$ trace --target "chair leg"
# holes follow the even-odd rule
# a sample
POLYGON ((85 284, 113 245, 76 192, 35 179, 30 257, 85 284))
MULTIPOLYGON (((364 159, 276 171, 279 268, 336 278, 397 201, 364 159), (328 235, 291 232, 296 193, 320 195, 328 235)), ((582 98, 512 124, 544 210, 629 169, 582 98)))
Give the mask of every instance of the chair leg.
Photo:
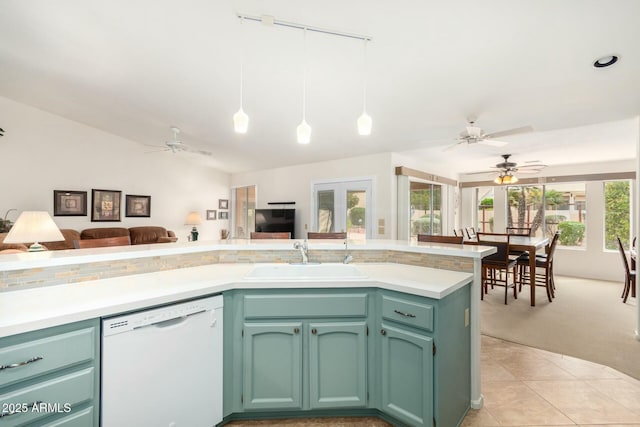
POLYGON ((626 278, 625 279, 625 283, 623 291, 623 296, 622 294, 623 299, 623 303, 626 303, 627 300, 629 295, 630 285, 630 281, 628 277, 626 278))
POLYGON ((551 283, 552 283, 551 269, 548 265, 545 270, 545 286, 547 295, 549 302, 552 302, 553 298, 552 294, 553 292, 551 283))

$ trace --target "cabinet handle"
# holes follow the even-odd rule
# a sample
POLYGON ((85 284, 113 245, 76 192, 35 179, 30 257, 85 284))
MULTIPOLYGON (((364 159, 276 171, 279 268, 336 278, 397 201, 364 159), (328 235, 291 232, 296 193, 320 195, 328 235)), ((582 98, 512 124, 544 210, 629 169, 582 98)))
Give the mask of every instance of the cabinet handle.
POLYGON ((8 365, 0 365, 0 371, 7 369, 11 369, 19 367, 42 360, 43 360, 43 356, 37 356, 32 358, 25 361, 8 365))
POLYGON ((317 333, 317 329, 315 328, 314 327, 311 331, 312 334, 316 335, 317 333))
POLYGON ((381 328, 380 334, 381 332, 381 335, 385 336, 386 334, 386 330, 382 329, 381 328))
POLYGON ((409 313, 405 313, 398 310, 394 310, 394 312, 400 315, 411 318, 415 318, 416 316, 416 315, 409 313))
POLYGON ((295 329, 294 327, 294 333, 297 334, 300 332, 300 329, 296 327, 295 329))
MULTIPOLYGON (((15 404, 15 405, 17 409, 9 412, 4 412, 0 413, 0 418, 2 418, 14 415, 21 414, 25 413, 29 411, 35 406, 37 406, 43 403, 44 402, 39 400, 26 404, 19 404, 21 403, 15 404)), ((11 406, 11 404, 8 405, 11 406)))

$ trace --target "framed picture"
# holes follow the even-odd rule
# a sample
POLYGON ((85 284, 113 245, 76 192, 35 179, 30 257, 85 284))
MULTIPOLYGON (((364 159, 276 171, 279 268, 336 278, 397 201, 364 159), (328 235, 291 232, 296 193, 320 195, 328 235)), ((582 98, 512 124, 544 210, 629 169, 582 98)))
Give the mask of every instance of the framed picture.
POLYGON ((91 222, 108 222, 121 221, 121 191, 92 189, 92 205, 91 222))
POLYGON ((228 209, 228 199, 219 199, 219 209, 228 209))
POLYGON ((219 219, 222 220, 228 220, 228 212, 224 211, 220 211, 222 212, 219 212, 219 219))
POLYGON ((206 219, 209 220, 216 220, 217 215, 217 211, 215 210, 206 210, 206 219))
POLYGON ((87 216, 87 191, 74 191, 54 190, 54 216, 87 216))
POLYGON ((126 195, 126 217, 150 217, 150 210, 151 196, 137 195, 126 195))

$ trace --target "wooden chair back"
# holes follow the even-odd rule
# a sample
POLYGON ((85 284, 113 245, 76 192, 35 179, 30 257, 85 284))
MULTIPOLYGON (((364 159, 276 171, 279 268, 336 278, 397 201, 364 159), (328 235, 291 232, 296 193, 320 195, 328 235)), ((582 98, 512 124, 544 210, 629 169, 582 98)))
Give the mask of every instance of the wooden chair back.
POLYGON ((627 278, 630 277, 630 272, 629 263, 622 243, 619 237, 618 236, 616 237, 618 246, 619 252, 623 261, 624 271, 625 269, 625 275, 627 278))
POLYGON ((531 236, 531 231, 532 231, 531 227, 508 227, 507 226, 506 231, 507 234, 525 236, 531 236))
POLYGON ((482 259, 483 262, 498 263, 504 263, 504 265, 508 265, 510 261, 509 254, 510 234, 504 233, 483 233, 479 232, 477 235, 478 245, 493 246, 497 248, 497 252, 482 259))
POLYGON ((131 245, 130 236, 119 236, 117 237, 110 237, 106 238, 90 239, 74 240, 74 246, 76 249, 89 248, 105 247, 116 246, 126 246, 131 245))
POLYGON ((551 263, 553 260, 554 255, 558 240, 559 240, 560 233, 556 232, 553 237, 549 246, 549 248, 547 252, 547 263, 551 263))
POLYGON ((472 227, 466 227, 465 230, 467 234, 467 237, 471 240, 473 240, 477 238, 477 235, 475 229, 472 227))
POLYGON ((310 239, 347 239, 347 233, 345 232, 308 232, 308 234, 307 238, 310 239))
POLYGON ((417 234, 417 242, 424 242, 445 243, 458 244, 462 244, 464 237, 462 236, 443 236, 439 235, 417 234))
POLYGON ((291 239, 291 233, 289 232, 251 232, 250 234, 250 238, 253 239, 291 239))

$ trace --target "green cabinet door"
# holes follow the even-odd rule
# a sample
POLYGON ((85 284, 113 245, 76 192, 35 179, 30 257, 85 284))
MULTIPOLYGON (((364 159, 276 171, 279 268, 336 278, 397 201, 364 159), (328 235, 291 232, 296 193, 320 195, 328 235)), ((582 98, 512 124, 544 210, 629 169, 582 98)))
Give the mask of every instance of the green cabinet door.
POLYGON ((432 338, 396 327, 388 326, 383 323, 381 331, 382 339, 381 369, 382 397, 382 411, 412 426, 432 426, 433 420, 433 342, 432 338))
POLYGON ((309 345, 309 384, 310 390, 309 401, 311 409, 332 408, 363 407, 367 405, 367 327, 365 321, 351 321, 353 322, 317 323, 309 323, 308 327, 309 345))
POLYGON ((302 408, 302 322, 275 322, 271 323, 244 323, 243 352, 243 409, 274 409, 278 408, 297 409, 302 408))

